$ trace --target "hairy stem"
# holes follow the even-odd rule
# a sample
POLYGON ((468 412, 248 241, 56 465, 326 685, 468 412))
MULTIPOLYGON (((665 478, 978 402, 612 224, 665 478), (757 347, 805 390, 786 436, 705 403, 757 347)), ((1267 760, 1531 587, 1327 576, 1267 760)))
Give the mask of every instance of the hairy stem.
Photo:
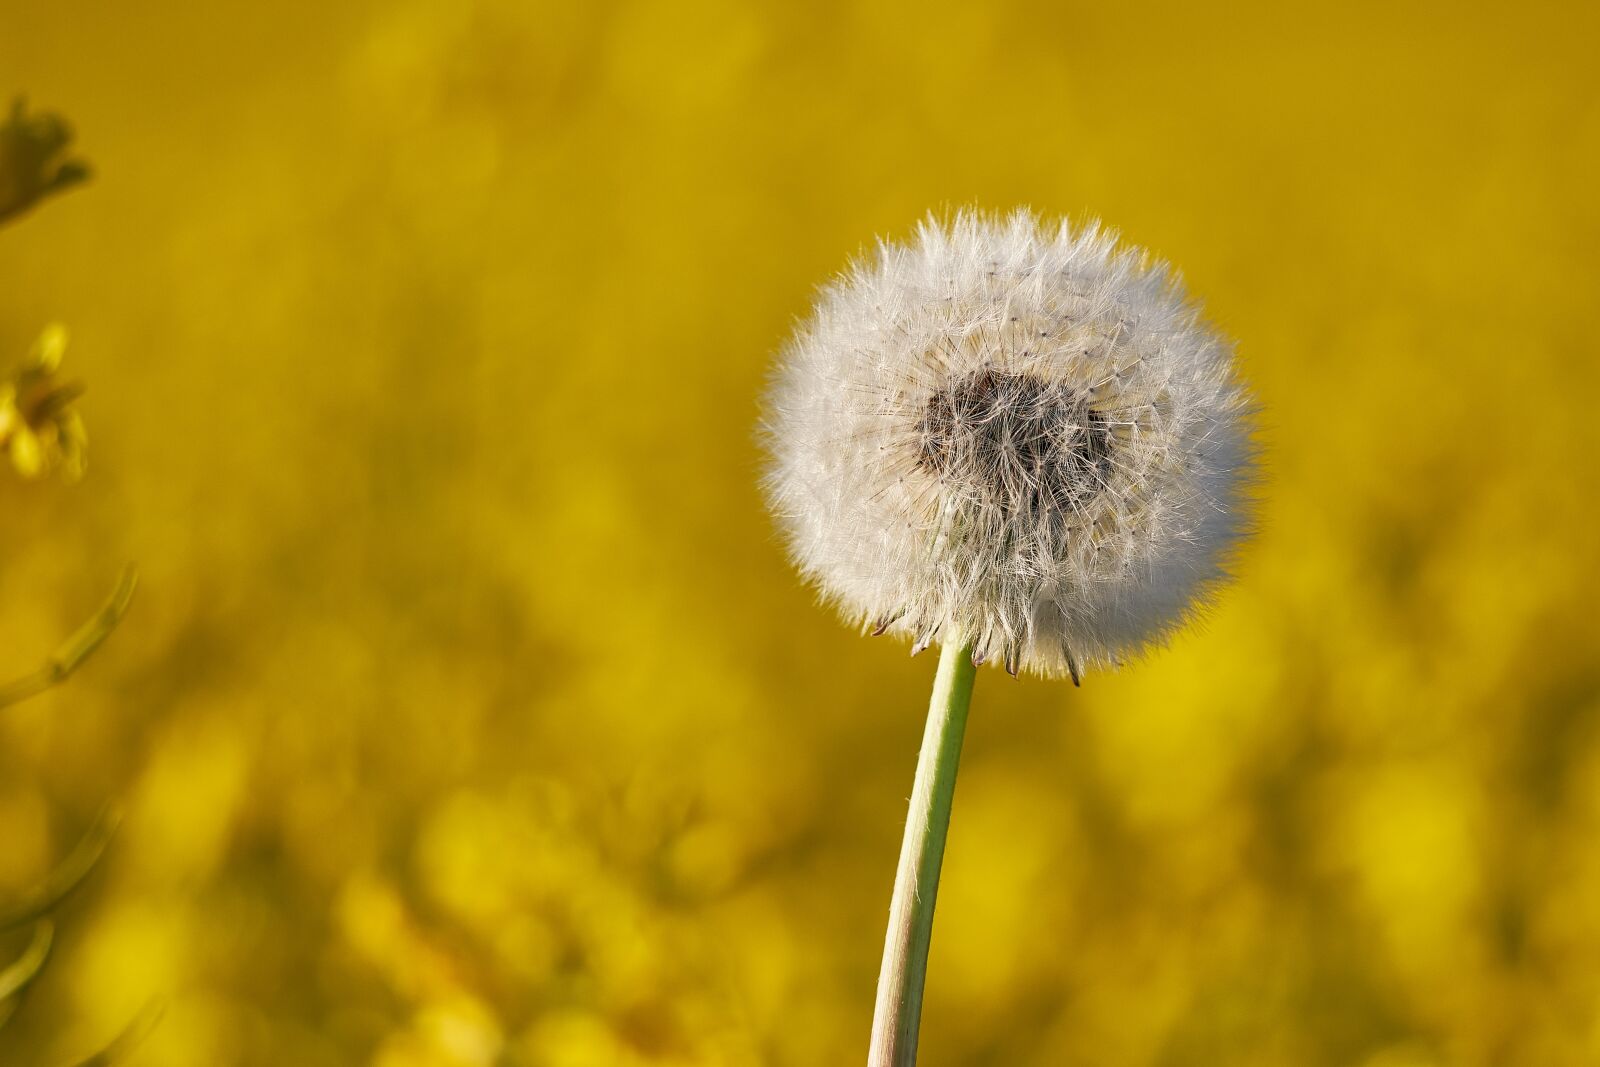
POLYGON ((876 1002, 868 1067, 908 1067, 915 1063, 924 984, 938 884, 966 721, 976 672, 969 643, 952 634, 942 648, 914 782, 894 887, 876 1002))

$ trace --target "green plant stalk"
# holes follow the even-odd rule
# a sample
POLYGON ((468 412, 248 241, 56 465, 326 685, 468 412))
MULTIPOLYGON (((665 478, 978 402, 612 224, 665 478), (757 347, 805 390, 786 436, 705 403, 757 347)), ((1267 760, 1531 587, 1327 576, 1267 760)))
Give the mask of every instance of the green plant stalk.
POLYGON ((970 643, 951 633, 942 647, 914 782, 894 887, 874 1015, 868 1067, 909 1067, 915 1063, 924 985, 937 890, 968 711, 976 673, 970 643))

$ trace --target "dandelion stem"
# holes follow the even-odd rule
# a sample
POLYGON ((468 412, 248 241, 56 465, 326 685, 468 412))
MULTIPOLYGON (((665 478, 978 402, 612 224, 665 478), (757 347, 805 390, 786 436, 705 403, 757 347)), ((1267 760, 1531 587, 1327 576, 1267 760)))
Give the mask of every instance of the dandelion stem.
POLYGON ((966 721, 976 672, 969 643, 952 634, 942 646, 897 869, 876 1000, 868 1067, 909 1067, 915 1063, 924 984, 938 884, 966 721))

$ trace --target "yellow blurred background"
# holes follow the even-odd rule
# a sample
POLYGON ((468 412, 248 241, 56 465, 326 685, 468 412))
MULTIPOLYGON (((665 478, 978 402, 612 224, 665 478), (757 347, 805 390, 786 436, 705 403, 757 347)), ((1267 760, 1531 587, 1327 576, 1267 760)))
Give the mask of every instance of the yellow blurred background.
POLYGON ((1600 258, 1600 16, 1592 3, 1284 5, 633 2, 589 5, 477 0, 273 4, 24 0, 5 9, 0 86, 71 120, 95 178, 0 230, 0 366, 19 362, 47 322, 72 329, 62 373, 87 383, 88 475, 78 484, 0 474, 0 680, 33 669, 136 561, 143 585, 121 629, 67 685, 0 713, 0 895, 35 885, 112 799, 127 815, 103 865, 61 911, 55 955, 0 1038, 0 1063, 53 1065, 89 1053, 152 1001, 165 1017, 127 1062, 152 1065, 796 1065, 861 1063, 893 870, 933 662, 847 631, 795 581, 760 501, 754 424, 770 357, 819 284, 878 233, 902 237, 927 209, 969 204, 1103 218, 1178 265, 1238 351, 1265 409, 1262 529, 1208 623, 1139 665, 1073 687, 983 672, 970 727, 932 953, 921 1063, 935 1066, 1508 1065, 1600 1064, 1600 556, 1596 546, 1596 282, 1600 258))

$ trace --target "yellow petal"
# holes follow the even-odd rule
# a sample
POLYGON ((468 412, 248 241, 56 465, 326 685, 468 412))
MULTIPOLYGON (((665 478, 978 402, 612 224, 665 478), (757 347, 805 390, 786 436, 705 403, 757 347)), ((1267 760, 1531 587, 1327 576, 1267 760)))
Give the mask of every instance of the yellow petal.
POLYGON ((36 341, 31 354, 31 363, 36 367, 52 374, 59 366, 69 337, 68 329, 62 323, 51 323, 45 327, 36 341))
POLYGON ((37 435, 25 425, 18 425, 10 441, 10 452, 12 464, 19 474, 26 478, 35 477, 43 470, 44 458, 42 443, 37 435))

